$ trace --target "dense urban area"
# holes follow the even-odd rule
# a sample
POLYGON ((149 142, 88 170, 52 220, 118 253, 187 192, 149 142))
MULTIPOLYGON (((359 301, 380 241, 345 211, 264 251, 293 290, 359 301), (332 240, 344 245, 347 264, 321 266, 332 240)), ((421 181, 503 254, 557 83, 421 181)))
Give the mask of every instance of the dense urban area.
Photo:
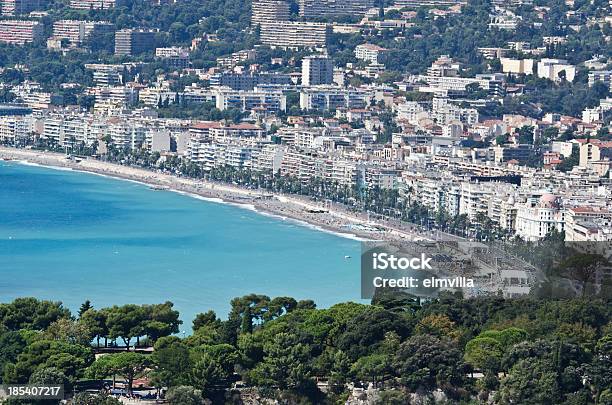
POLYGON ((401 0, 374 5, 369 0, 288 2, 275 0, 156 3, 136 1, 73 0, 67 3, 26 0, 3 0, 0 24, 0 101, 0 143, 60 151, 73 155, 97 155, 113 161, 172 170, 195 177, 206 177, 329 199, 384 214, 448 229, 467 237, 495 227, 497 233, 535 242, 556 230, 572 241, 610 241, 610 161, 612 138, 609 133, 612 74, 609 64, 611 27, 610 6, 604 2, 461 2, 450 0, 401 0))
MULTIPOLYGON (((318 206, 307 215, 323 214, 335 207, 367 218, 362 227, 394 226, 432 240, 441 235, 451 241, 485 242, 549 276, 567 275, 563 294, 550 293, 558 287, 536 285, 531 270, 499 269, 498 259, 479 258, 501 281, 490 294, 443 294, 432 300, 420 300, 401 291, 377 292, 371 304, 343 303, 320 310, 313 301, 253 294, 233 299, 229 316, 208 311, 183 322, 172 303, 102 307, 86 301, 76 314, 55 302, 24 298, 0 305, 0 379, 3 384, 64 384, 68 399, 77 405, 134 405, 162 400, 171 405, 224 404, 538 404, 553 405, 612 404, 611 244, 612 240, 612 1, 583 0, 0 0, 0 144, 3 150, 58 153, 73 166, 88 160, 261 192, 260 199, 294 195, 318 206)), ((51 404, 50 400, 8 399, 9 404, 51 404)))

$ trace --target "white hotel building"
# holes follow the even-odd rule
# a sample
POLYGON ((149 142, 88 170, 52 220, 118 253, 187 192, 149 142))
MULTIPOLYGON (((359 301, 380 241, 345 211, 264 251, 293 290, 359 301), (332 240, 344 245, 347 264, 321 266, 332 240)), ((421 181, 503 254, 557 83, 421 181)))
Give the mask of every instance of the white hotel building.
POLYGON ((538 195, 529 196, 526 203, 518 206, 516 221, 516 234, 525 240, 532 241, 538 240, 543 238, 552 231, 555 230, 560 232, 564 230, 564 213, 559 204, 559 198, 551 194, 544 194, 540 196, 538 195))

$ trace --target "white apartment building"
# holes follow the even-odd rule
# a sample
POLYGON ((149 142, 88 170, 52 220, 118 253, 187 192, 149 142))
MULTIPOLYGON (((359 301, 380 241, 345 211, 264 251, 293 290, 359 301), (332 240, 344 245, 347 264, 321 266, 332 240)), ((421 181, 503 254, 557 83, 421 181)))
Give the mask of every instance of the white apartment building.
POLYGON ((368 10, 374 6, 374 0, 299 0, 299 13, 301 17, 310 18, 343 15, 364 15, 368 10))
POLYGON ((307 86, 331 84, 333 81, 333 62, 328 56, 322 55, 315 55, 303 58, 302 63, 302 85, 307 86))
POLYGON ((567 60, 557 59, 550 59, 544 58, 539 61, 537 67, 537 77, 549 79, 553 81, 558 82, 562 80, 561 77, 570 82, 574 80, 576 72, 576 67, 567 63, 567 60))
POLYGON ((189 56, 189 52, 187 49, 180 47, 165 47, 161 48, 155 48, 155 55, 156 57, 165 58, 175 57, 182 56, 182 55, 189 56))
POLYGON ((252 10, 251 21, 252 25, 256 25, 266 23, 273 23, 277 21, 288 21, 290 17, 290 3, 286 0, 252 0, 252 10))
POLYGON ((517 16, 510 12, 502 13, 490 16, 489 28, 496 28, 502 30, 515 30, 522 19, 522 16, 517 16))
POLYGON ((356 46, 355 51, 355 55, 357 59, 363 60, 373 64, 378 64, 382 62, 387 49, 381 47, 373 44, 361 44, 356 46))
POLYGON ((143 89, 138 92, 138 100, 148 106, 156 107, 160 104, 173 103, 177 97, 177 93, 172 91, 168 88, 164 87, 148 87, 143 89))
POLYGON ((43 26, 39 21, 19 20, 0 20, 0 42, 21 45, 43 39, 44 33, 43 26))
POLYGON ((501 229, 510 230, 514 230, 515 228, 518 209, 516 205, 516 199, 515 195, 516 191, 513 187, 505 187, 499 183, 496 192, 490 198, 488 202, 488 211, 487 215, 491 220, 499 225, 501 229))
POLYGON ((0 117, 0 142, 13 142, 20 139, 27 139, 34 130, 34 119, 30 114, 25 116, 4 116, 0 117))
POLYGON ((559 153, 566 158, 570 157, 573 151, 574 144, 571 142, 557 141, 553 141, 551 144, 551 151, 559 153))
POLYGON ((47 1, 43 0, 0 0, 0 11, 2 15, 7 16, 22 15, 26 15, 31 12, 36 10, 40 10, 47 6, 47 1))
POLYGON ((123 65, 99 64, 85 64, 85 68, 89 70, 93 71, 93 79, 95 84, 99 86, 113 86, 124 83, 123 82, 122 74, 125 68, 123 65))
POLYGON ((296 128, 296 131, 294 132, 295 136, 292 144, 301 149, 309 148, 313 148, 315 143, 315 139, 321 136, 321 131, 314 129, 306 129, 296 128))
POLYGON ((322 48, 326 46, 328 28, 326 24, 322 23, 291 21, 277 21, 275 22, 267 22, 261 24, 260 35, 261 42, 272 47, 289 48, 322 48))
POLYGON ((122 1, 116 0, 70 0, 70 8, 76 9, 87 10, 107 10, 123 3, 122 1))
POLYGON ((19 94, 18 96, 22 99, 24 103, 28 105, 34 112, 39 113, 50 108, 51 105, 53 104, 54 96, 50 93, 39 91, 32 91, 19 94))
MULTIPOLYGON (((476 84, 480 89, 485 90, 492 95, 498 96, 503 95, 503 84, 505 79, 503 74, 492 74, 490 75, 478 75, 473 78, 469 78, 449 76, 421 76, 420 78, 428 83, 428 87, 436 92, 453 93, 462 93, 466 92, 469 85, 476 84)), ((424 90, 429 90, 426 88, 421 88, 424 90)))
POLYGON ((153 129, 146 132, 146 141, 147 149, 152 152, 166 152, 170 151, 171 143, 171 134, 169 130, 163 129, 153 129))
POLYGON ((77 46, 83 44, 94 33, 97 35, 104 33, 109 33, 113 31, 113 26, 110 22, 100 21, 63 20, 58 20, 53 23, 53 37, 57 39, 66 39, 73 45, 77 46))
POLYGON ((612 219, 612 212, 608 207, 585 206, 570 207, 566 211, 564 228, 567 241, 612 241, 611 225, 612 219))
POLYGON ((306 110, 314 110, 325 111, 343 108, 349 109, 362 108, 367 105, 374 96, 372 92, 356 89, 346 89, 338 87, 328 86, 316 86, 318 87, 303 88, 300 94, 300 108, 306 110))
POLYGON ((167 47, 163 48, 155 48, 155 56, 163 60, 167 64, 173 67, 183 69, 188 67, 190 63, 190 54, 189 50, 184 48, 178 47, 167 47))
POLYGON ((186 104, 199 104, 209 102, 216 103, 216 98, 215 93, 211 90, 207 88, 203 88, 193 85, 185 88, 182 94, 183 102, 186 104))
POLYGON ((472 220, 476 218, 479 214, 488 215, 488 207, 491 196, 495 194, 495 183, 483 183, 461 182, 460 187, 459 213, 467 215, 472 220))
POLYGON ((417 125, 419 120, 425 118, 429 118, 429 113, 423 104, 415 101, 406 101, 406 102, 396 105, 395 108, 398 114, 398 119, 403 119, 414 125, 417 125))
POLYGON ((233 90, 228 87, 220 87, 212 90, 215 97, 216 107, 220 110, 232 109, 237 109, 244 112, 246 111, 259 110, 268 113, 273 113, 281 111, 286 111, 287 106, 285 94, 279 90, 267 90, 255 88, 253 91, 243 91, 233 90))
POLYGON ((121 86, 114 86, 110 87, 97 87, 93 88, 93 94, 95 97, 96 106, 99 103, 109 103, 123 106, 135 104, 139 98, 139 92, 136 88, 121 86))
POLYGON ((473 125, 478 123, 479 115, 477 109, 467 108, 462 108, 452 103, 446 98, 434 97, 432 104, 432 110, 430 114, 430 117, 435 120, 438 125, 445 125, 452 124, 455 120, 469 125, 473 125))
POLYGON ((592 71, 588 73, 588 84, 590 88, 597 82, 601 82, 608 86, 608 87, 612 86, 612 71, 608 70, 601 70, 597 71, 592 71))
POLYGON ((245 123, 235 124, 224 126, 213 127, 209 128, 209 135, 212 140, 217 143, 233 143, 239 140, 249 139, 254 140, 259 140, 263 137, 264 131, 262 128, 256 125, 245 123))
POLYGON ((276 173, 280 170, 283 158, 286 148, 284 145, 270 144, 265 144, 254 156, 252 163, 253 170, 260 171, 266 171, 276 173))
POLYGON ((132 150, 142 148, 144 145, 146 148, 147 133, 150 129, 141 123, 120 119, 108 119, 108 134, 111 138, 114 145, 118 148, 128 148, 132 150))

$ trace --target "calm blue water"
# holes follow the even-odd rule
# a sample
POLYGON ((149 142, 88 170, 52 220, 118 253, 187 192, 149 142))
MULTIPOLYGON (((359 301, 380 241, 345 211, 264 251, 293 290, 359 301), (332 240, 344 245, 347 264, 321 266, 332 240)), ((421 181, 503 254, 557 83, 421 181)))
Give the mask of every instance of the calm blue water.
POLYGON ((295 223, 266 216, 239 207, 203 201, 168 191, 154 191, 143 185, 83 173, 0 162, 0 302, 6 302, 23 295, 63 301, 74 312, 86 298, 98 308, 114 304, 174 302, 184 322, 184 329, 189 331, 194 314, 212 309, 225 319, 231 298, 251 293, 292 296, 298 299, 312 298, 321 308, 342 301, 359 300, 359 242, 308 228, 295 223))

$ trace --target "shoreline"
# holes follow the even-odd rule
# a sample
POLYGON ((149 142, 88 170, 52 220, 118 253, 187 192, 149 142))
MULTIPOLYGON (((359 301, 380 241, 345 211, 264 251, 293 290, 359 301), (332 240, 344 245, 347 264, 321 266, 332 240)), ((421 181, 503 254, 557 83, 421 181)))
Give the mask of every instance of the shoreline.
POLYGON ((232 185, 199 179, 194 179, 128 166, 91 159, 83 159, 79 162, 66 159, 65 155, 52 152, 4 147, 0 147, 0 159, 25 164, 37 165, 53 169, 62 169, 83 172, 123 180, 135 182, 152 188, 157 187, 162 191, 169 191, 213 203, 229 204, 280 220, 288 220, 312 229, 359 241, 375 240, 392 241, 411 241, 415 238, 421 240, 429 237, 410 231, 409 225, 390 224, 386 221, 370 221, 365 214, 351 212, 340 204, 324 205, 310 200, 306 197, 273 193, 262 190, 253 190, 232 185), (326 212, 308 212, 314 210, 323 210, 326 212))

